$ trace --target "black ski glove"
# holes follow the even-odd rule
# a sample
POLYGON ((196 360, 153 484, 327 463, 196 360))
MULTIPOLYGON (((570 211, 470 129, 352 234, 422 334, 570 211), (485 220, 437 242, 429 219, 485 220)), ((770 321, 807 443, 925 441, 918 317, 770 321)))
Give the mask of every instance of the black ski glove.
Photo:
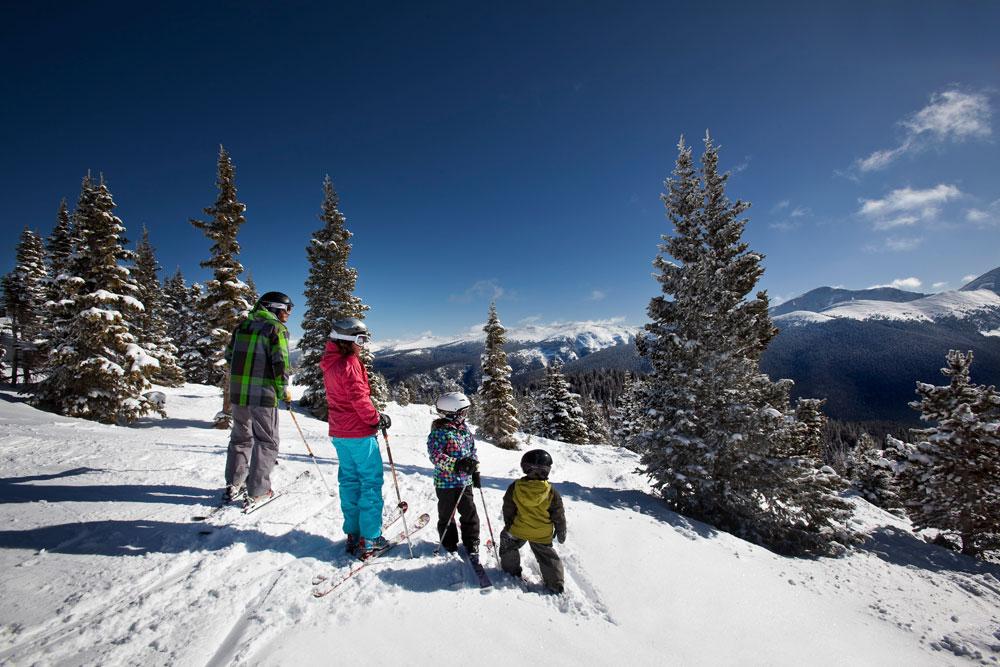
POLYGON ((481 488, 481 478, 478 470, 472 473, 472 486, 475 488, 481 488))
POLYGON ((564 543, 566 539, 566 535, 567 534, 563 533, 557 535, 556 538, 560 544, 564 543))
POLYGON ((379 416, 379 420, 375 426, 377 430, 388 430, 391 426, 391 419, 386 413, 381 413, 379 416))
POLYGON ((454 464, 453 469, 456 473, 471 474, 475 472, 478 466, 478 464, 476 460, 470 457, 465 457, 457 460, 454 464))

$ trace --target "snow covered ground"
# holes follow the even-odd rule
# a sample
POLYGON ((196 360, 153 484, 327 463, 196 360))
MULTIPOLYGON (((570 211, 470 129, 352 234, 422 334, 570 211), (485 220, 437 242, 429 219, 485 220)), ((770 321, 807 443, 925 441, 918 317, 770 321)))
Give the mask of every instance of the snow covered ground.
MULTIPOLYGON (((510 664, 614 664, 895 665, 996 664, 1000 661, 1000 567, 961 557, 915 539, 906 524, 858 500, 857 522, 872 535, 866 546, 841 559, 800 560, 784 558, 666 510, 648 492, 633 454, 604 446, 570 446, 533 437, 528 445, 546 447, 556 460, 552 478, 566 500, 569 540, 558 548, 567 570, 567 593, 558 597, 522 590, 483 555, 496 587, 480 594, 461 560, 433 556, 434 532, 429 526, 415 536, 415 559, 399 547, 323 600, 311 598, 313 576, 343 572, 352 564, 344 552, 337 501, 327 494, 288 414, 281 419, 283 457, 272 478, 279 489, 305 469, 313 472, 267 508, 247 516, 232 508, 207 525, 191 521, 218 499, 228 434, 208 427, 220 400, 213 388, 190 385, 166 390, 168 419, 150 418, 131 428, 112 427, 45 414, 0 393, 0 665, 318 665, 385 662, 422 665, 500 661, 510 664)), ((391 444, 410 518, 434 509, 434 496, 424 442, 432 417, 428 406, 392 406, 391 444)), ((494 530, 499 530, 502 493, 518 472, 519 454, 480 443, 485 497, 494 530)), ((336 461, 322 422, 297 414, 327 482, 336 490, 336 461)), ((537 582, 538 568, 525 548, 526 573, 537 582)), ((386 476, 387 507, 395 504, 391 475, 386 476)))

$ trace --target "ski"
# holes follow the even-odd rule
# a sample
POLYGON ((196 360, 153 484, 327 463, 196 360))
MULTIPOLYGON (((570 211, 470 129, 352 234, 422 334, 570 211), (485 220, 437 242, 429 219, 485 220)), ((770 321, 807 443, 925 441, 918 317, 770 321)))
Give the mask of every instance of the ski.
MULTIPOLYGON (((414 533, 427 525, 430 520, 430 514, 424 513, 418 517, 413 527, 408 531, 401 531, 396 537, 392 539, 386 547, 356 565, 352 565, 349 571, 338 580, 328 584, 325 588, 314 588, 312 595, 316 598, 322 598, 333 592, 354 576, 373 563, 379 562, 378 558, 404 542, 414 533)), ((315 587, 331 580, 317 576, 313 581, 315 587)))
POLYGON ((264 500, 253 502, 247 497, 242 512, 244 514, 251 514, 264 507, 282 496, 302 479, 311 475, 308 469, 301 472, 293 478, 290 482, 286 484, 282 490, 276 491, 269 497, 264 500))
POLYGON ((464 545, 459 547, 463 559, 470 565, 476 578, 481 591, 485 592, 492 588, 493 584, 480 561, 478 554, 474 554, 467 551, 464 545))

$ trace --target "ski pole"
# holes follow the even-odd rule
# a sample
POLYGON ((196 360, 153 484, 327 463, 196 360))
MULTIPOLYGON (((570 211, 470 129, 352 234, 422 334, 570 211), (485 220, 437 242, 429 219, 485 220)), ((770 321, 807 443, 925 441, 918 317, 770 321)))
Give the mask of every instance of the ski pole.
POLYGON ((493 553, 497 563, 500 562, 497 550, 496 542, 492 528, 488 510, 486 505, 484 493, 480 485, 480 495, 485 514, 493 548, 493 553))
MULTIPOLYGON (((398 503, 397 507, 402 507, 403 505, 399 489, 398 480, 391 451, 387 429, 383 427, 382 432, 386 447, 392 473, 398 503)), ((410 557, 413 558, 413 550, 406 519, 405 513, 402 513, 402 519, 404 528, 409 549, 410 557)))
POLYGON ((309 454, 317 468, 322 482, 326 488, 328 493, 331 497, 334 495, 331 489, 327 483, 316 458, 312 451, 296 418, 289 403, 288 411, 292 419, 296 426, 309 454))
MULTIPOLYGON (((439 540, 438 551, 444 546, 443 544, 444 536, 447 532, 457 512, 458 507, 464 495, 464 492, 467 486, 463 486, 454 506, 450 513, 448 520, 445 525, 445 529, 440 536, 439 540)), ((457 533, 457 526, 456 531, 457 533)))

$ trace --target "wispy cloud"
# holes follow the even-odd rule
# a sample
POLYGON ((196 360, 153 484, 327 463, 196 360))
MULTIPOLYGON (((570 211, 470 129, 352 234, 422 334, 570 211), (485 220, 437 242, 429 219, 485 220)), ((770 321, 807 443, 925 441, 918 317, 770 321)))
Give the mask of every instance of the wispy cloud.
POLYGON ((450 301, 457 303, 470 303, 477 300, 500 300, 504 298, 511 298, 513 293, 499 285, 496 279, 478 281, 460 294, 452 294, 449 298, 450 301))
POLYGON ((920 288, 923 282, 918 278, 914 277, 909 277, 907 278, 898 278, 887 284, 873 285, 869 289, 888 287, 892 288, 908 290, 914 290, 920 288))
POLYGON ((786 209, 790 206, 790 201, 786 199, 787 200, 782 200, 778 202, 772 207, 771 212, 776 213, 780 212, 786 209))
POLYGON ((885 168, 904 155, 918 152, 932 145, 950 142, 961 142, 971 139, 989 139, 992 135, 991 120, 992 110, 986 93, 968 93, 954 89, 932 94, 928 105, 898 123, 903 129, 903 136, 898 146, 892 148, 877 150, 866 157, 858 159, 855 164, 855 171, 862 173, 877 171, 885 168))
POLYGON ((784 232, 789 232, 799 228, 800 224, 796 222, 788 221, 780 221, 782 222, 769 223, 769 228, 784 232))
POLYGON ((606 291, 598 289, 593 289, 588 298, 589 301, 601 301, 605 299, 607 295, 606 291))
POLYGON ((924 242, 924 237, 889 237, 880 242, 870 243, 863 247, 863 251, 870 253, 901 252, 906 252, 914 250, 924 242))
POLYGON ((963 276, 962 281, 963 284, 970 282, 976 279, 978 276, 974 274, 970 274, 970 275, 963 276))
POLYGON ((985 208, 973 208, 967 209, 965 217, 967 221, 981 227, 986 227, 1000 225, 1000 198, 990 204, 985 208))
POLYGON ((948 282, 946 281, 942 281, 944 282, 936 282, 932 284, 932 288, 936 290, 943 290, 946 286, 947 288, 948 282))
POLYGON ((921 190, 907 187, 894 190, 881 199, 860 199, 861 206, 857 213, 870 220, 875 230, 882 231, 902 227, 910 227, 922 221, 931 221, 937 218, 941 206, 964 195, 956 186, 948 184, 940 184, 935 187, 921 190))
POLYGON ((797 206, 795 209, 793 209, 789 215, 793 218, 802 217, 808 215, 811 211, 808 207, 797 206))
POLYGON ((750 164, 751 156, 747 155, 749 156, 745 156, 744 160, 736 165, 730 169, 730 174, 738 174, 743 172, 747 170, 750 164))

